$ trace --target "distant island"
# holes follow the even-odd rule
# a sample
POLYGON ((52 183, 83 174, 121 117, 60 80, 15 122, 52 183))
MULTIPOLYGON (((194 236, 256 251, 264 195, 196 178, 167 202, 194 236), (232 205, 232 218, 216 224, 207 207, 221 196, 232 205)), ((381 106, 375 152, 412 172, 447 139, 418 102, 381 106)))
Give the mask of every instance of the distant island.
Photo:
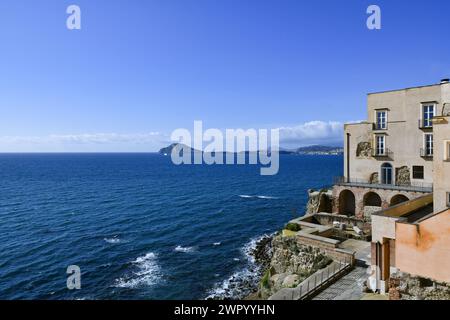
MULTIPOLYGON (((295 149, 280 149, 279 153, 287 155, 342 155, 345 150, 341 147, 331 146, 315 145, 310 146, 302 147, 295 149)), ((158 153, 162 155, 170 155, 173 149, 178 145, 182 145, 183 144, 174 143, 164 148, 160 149, 158 153)), ((195 151, 202 152, 194 149, 193 149, 185 145, 182 146, 187 149, 184 150, 191 150, 191 152, 195 151)))

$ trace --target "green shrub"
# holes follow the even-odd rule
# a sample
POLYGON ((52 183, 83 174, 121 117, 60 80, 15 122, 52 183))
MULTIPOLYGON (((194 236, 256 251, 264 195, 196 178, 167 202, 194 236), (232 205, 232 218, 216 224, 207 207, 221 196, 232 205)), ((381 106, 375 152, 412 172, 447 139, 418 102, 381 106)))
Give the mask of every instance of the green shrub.
POLYGON ((290 231, 297 232, 301 230, 300 225, 299 225, 295 223, 288 223, 285 228, 286 229, 290 231))
POLYGON ((261 283, 262 287, 269 288, 270 286, 269 279, 270 281, 271 273, 269 268, 265 273, 261 280, 261 283))

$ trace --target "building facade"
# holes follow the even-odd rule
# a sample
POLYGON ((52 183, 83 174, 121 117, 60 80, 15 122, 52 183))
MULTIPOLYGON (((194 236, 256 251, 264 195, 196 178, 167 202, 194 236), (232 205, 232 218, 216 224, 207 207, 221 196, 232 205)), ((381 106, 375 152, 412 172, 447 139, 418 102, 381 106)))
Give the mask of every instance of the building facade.
MULTIPOLYGON (((438 84, 369 94, 367 101, 367 121, 345 125, 344 160, 344 177, 337 178, 333 190, 333 211, 340 214, 370 219, 372 213, 431 193, 436 179, 445 180, 444 176, 436 176, 434 158, 443 159, 439 163, 440 171, 447 167, 444 163, 449 157, 450 145, 445 144, 448 125, 446 117, 450 115, 450 82, 446 78, 438 84), (436 140, 443 144, 438 146, 445 149, 436 156, 436 140)), ((442 209, 448 200, 447 183, 438 193, 442 209)))
POLYGON ((369 279, 369 287, 375 291, 386 292, 392 275, 399 271, 411 275, 429 279, 439 283, 450 283, 450 116, 446 115, 445 106, 442 114, 432 118, 434 151, 432 164, 433 184, 433 193, 402 203, 373 214, 372 219, 372 238, 371 267, 372 273, 369 279))

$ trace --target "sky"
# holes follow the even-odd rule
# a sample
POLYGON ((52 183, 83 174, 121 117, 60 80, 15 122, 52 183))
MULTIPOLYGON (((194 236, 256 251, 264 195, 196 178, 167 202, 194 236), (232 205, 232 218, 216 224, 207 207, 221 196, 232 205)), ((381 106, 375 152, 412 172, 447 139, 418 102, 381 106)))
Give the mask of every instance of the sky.
POLYGON ((409 1, 347 0, 147 0, 1 0, 0 8, 0 152, 140 152, 155 151, 169 143, 171 131, 180 128, 192 129, 195 120, 201 120, 205 128, 233 129, 242 128, 282 128, 281 144, 290 147, 317 144, 341 144, 343 139, 342 123, 366 119, 366 94, 371 92, 438 83, 440 79, 450 77, 450 43, 448 39, 448 15, 450 4, 448 0, 409 1), (381 30, 369 30, 366 25, 367 7, 376 3, 381 9, 381 30), (68 30, 66 8, 73 3, 81 8, 81 30, 68 30))

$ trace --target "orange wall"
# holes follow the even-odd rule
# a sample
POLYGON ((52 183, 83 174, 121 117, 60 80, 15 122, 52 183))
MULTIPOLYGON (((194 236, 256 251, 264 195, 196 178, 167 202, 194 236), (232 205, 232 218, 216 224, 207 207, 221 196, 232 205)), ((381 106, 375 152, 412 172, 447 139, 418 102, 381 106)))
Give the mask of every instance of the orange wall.
POLYGON ((396 267, 402 271, 415 275, 433 279, 437 281, 446 282, 450 283, 450 210, 447 210, 417 224, 396 223, 396 267))

